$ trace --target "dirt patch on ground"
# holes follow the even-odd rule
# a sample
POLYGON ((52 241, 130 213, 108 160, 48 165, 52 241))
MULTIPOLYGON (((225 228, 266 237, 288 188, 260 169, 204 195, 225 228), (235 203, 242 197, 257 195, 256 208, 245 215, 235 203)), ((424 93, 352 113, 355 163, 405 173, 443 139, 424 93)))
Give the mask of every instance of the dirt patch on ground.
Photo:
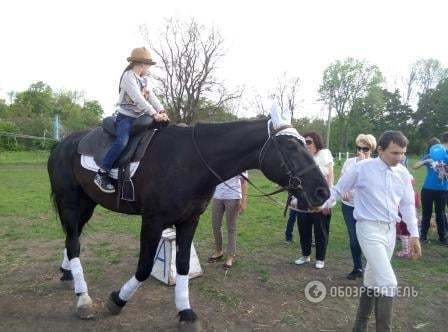
MULTIPOLYGON (((94 300, 97 313, 95 320, 81 321, 75 316, 75 297, 70 283, 60 283, 58 271, 63 241, 13 241, 4 249, 15 254, 13 262, 2 264, 0 283, 0 331, 169 331, 177 328, 177 317, 173 299, 174 288, 166 286, 152 278, 144 284, 119 316, 109 316, 104 307, 104 301, 112 290, 117 290, 134 273, 137 261, 138 241, 128 235, 90 234, 83 239, 82 260, 91 296, 94 300)), ((234 268, 226 274, 220 264, 203 264, 204 276, 191 281, 190 288, 192 306, 201 319, 205 331, 314 331, 318 330, 333 331, 348 331, 352 327, 358 299, 353 297, 328 297, 320 303, 311 303, 305 299, 304 290, 307 283, 312 280, 321 280, 329 288, 338 286, 356 287, 360 285, 360 281, 351 282, 344 278, 349 264, 349 258, 332 259, 323 270, 317 270, 311 265, 301 268, 292 264, 292 258, 267 252, 254 254, 242 252, 234 268)), ((416 321, 412 314, 413 298, 400 298, 396 301, 394 326, 398 329, 443 330, 448 299, 437 298, 436 304, 428 315, 430 323, 416 321)), ((206 252, 199 247, 199 255, 202 262, 206 261, 206 252)))

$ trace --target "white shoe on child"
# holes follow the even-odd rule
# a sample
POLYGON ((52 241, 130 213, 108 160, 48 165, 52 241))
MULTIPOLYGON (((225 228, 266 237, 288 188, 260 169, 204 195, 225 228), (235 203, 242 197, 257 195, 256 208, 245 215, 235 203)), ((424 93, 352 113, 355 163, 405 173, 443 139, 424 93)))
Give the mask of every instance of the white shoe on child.
POLYGON ((306 263, 309 263, 310 261, 310 256, 303 256, 301 257, 294 262, 297 265, 302 265, 306 263))
POLYGON ((318 260, 316 260, 315 267, 318 269, 323 269, 325 265, 324 261, 318 260))

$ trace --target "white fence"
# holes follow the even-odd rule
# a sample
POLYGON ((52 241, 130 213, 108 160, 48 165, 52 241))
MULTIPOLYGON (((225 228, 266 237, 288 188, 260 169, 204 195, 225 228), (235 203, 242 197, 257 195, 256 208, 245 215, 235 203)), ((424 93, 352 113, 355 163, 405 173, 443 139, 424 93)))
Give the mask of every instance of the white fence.
POLYGON ((338 152, 337 155, 337 160, 342 161, 340 160, 345 160, 352 157, 355 157, 356 155, 355 153, 347 152, 338 152))

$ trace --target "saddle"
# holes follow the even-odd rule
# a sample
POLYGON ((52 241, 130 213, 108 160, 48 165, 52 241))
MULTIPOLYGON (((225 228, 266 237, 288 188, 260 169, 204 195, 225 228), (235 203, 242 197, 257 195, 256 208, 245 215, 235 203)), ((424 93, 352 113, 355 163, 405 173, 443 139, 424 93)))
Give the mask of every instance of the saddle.
MULTIPOLYGON (((132 126, 129 141, 125 149, 113 165, 113 168, 118 168, 118 191, 121 192, 121 199, 134 201, 133 183, 130 177, 130 163, 140 161, 143 157, 152 139, 158 130, 157 125, 149 115, 143 115, 135 120, 132 126)), ((115 139, 116 135, 115 121, 115 117, 111 116, 103 119, 102 126, 92 130, 83 137, 78 144, 77 150, 79 154, 84 155, 92 156, 98 166, 100 165, 115 139)))

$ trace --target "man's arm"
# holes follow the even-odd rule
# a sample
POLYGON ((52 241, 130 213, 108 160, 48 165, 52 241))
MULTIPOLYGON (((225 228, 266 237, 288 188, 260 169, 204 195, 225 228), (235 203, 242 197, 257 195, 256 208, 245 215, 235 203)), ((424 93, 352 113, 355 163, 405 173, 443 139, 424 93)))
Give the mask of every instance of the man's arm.
POLYGON ((408 174, 408 178, 405 181, 404 195, 399 204, 399 210, 402 216, 403 220, 406 224, 411 237, 419 237, 418 226, 416 214, 415 201, 415 196, 410 176, 408 174))
POLYGON ((419 237, 417 221, 415 205, 415 197, 412 185, 411 177, 408 173, 409 178, 405 180, 404 196, 399 204, 399 210, 402 216, 403 220, 406 224, 411 237, 411 241, 410 245, 411 249, 411 255, 413 259, 418 259, 422 256, 422 252, 420 244, 419 237))
POLYGON ((329 199, 326 201, 322 207, 323 209, 327 209, 331 208, 342 195, 347 192, 353 189, 356 183, 358 176, 360 168, 356 165, 349 171, 344 173, 335 186, 330 189, 331 194, 329 199))

